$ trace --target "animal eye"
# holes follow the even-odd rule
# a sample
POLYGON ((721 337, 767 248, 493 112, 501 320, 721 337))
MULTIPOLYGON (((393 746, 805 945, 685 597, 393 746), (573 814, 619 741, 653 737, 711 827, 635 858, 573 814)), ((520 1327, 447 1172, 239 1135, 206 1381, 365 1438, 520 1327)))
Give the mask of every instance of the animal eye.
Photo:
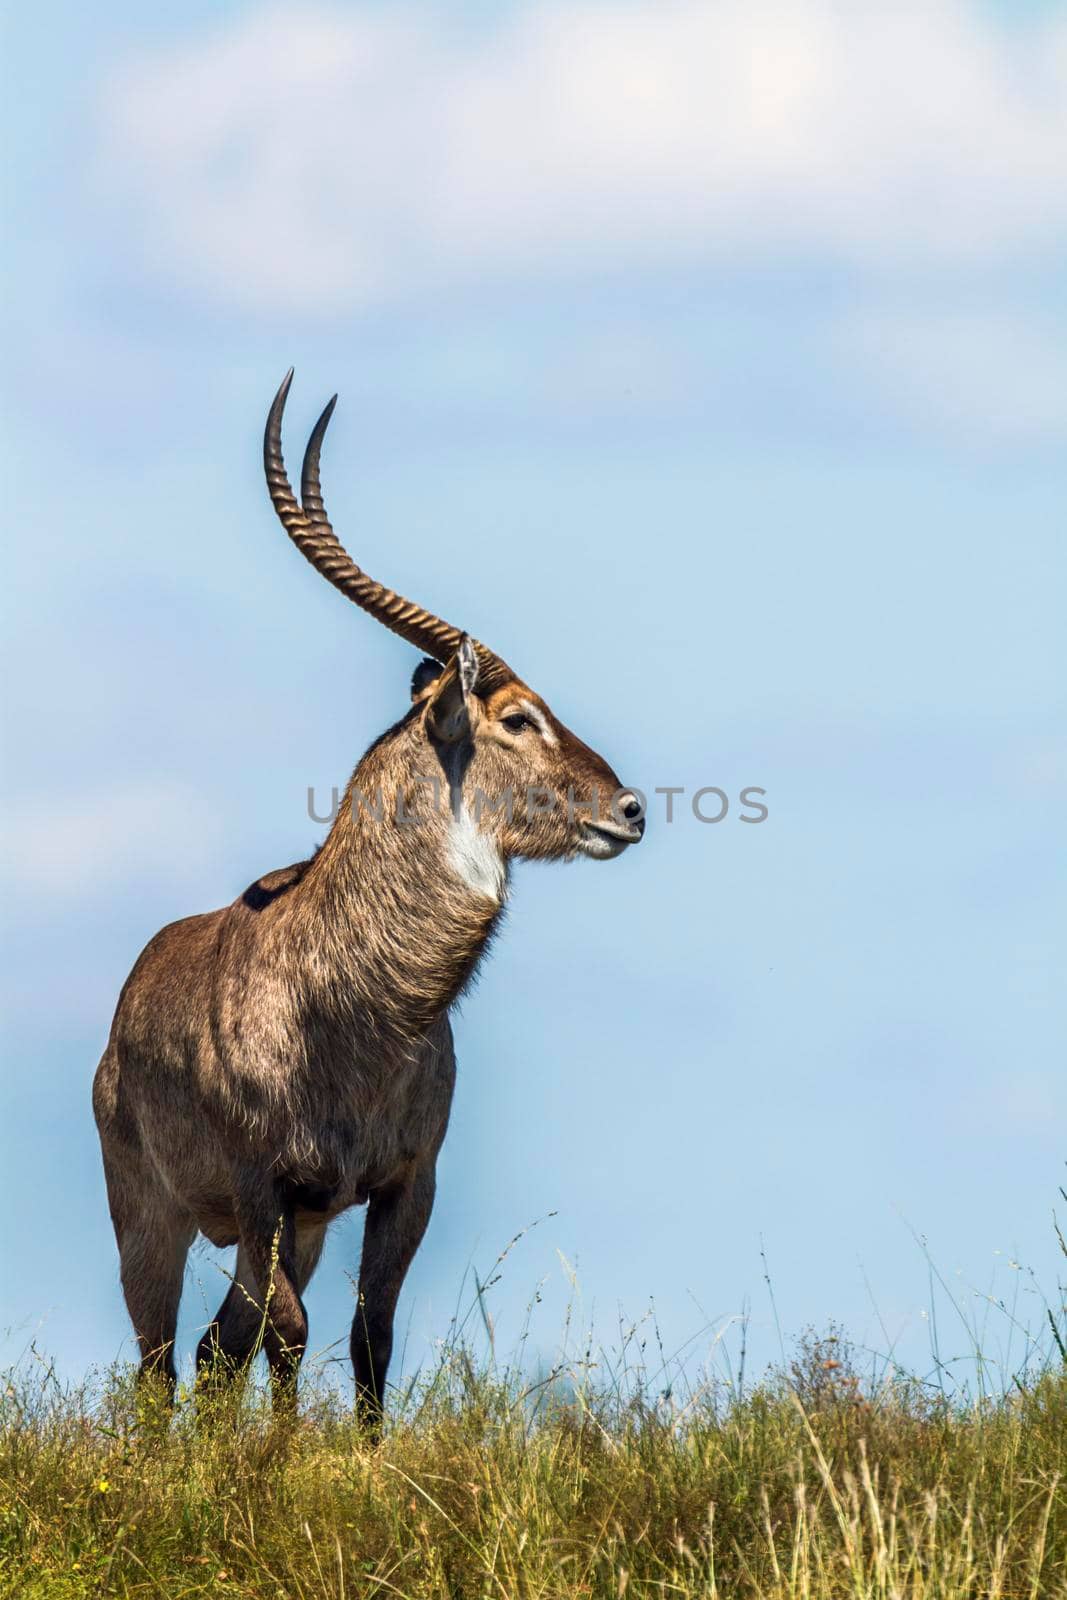
POLYGON ((505 716, 502 720, 504 725, 511 731, 515 733, 519 733, 531 725, 531 719, 520 713, 515 713, 505 716))

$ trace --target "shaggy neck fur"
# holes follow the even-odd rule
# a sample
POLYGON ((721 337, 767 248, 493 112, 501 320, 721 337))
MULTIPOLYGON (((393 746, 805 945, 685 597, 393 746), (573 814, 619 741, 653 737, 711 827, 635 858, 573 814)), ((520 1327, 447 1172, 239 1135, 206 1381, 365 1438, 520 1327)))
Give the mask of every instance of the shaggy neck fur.
POLYGON ((456 999, 469 982, 493 932, 506 896, 506 868, 494 841, 479 831, 462 802, 462 773, 444 769, 423 736, 418 717, 410 717, 369 750, 351 778, 337 819, 301 885, 302 921, 315 931, 311 968, 318 988, 325 984, 347 1013, 372 1019, 382 1043, 414 1044, 456 999))

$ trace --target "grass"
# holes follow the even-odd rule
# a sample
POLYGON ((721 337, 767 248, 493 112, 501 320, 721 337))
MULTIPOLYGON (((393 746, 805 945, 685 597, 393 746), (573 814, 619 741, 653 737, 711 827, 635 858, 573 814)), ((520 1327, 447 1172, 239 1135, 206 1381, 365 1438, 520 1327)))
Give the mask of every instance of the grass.
POLYGON ((931 1382, 902 1375, 887 1361, 863 1370, 841 1332, 802 1338, 793 1358, 747 1389, 742 1378, 711 1379, 690 1387, 648 1369, 632 1335, 610 1367, 579 1359, 534 1382, 519 1364, 500 1370, 490 1343, 479 1357, 461 1326, 434 1369, 396 1396, 386 1439, 372 1449, 335 1391, 307 1384, 298 1421, 274 1424, 258 1387, 210 1415, 188 1395, 172 1420, 152 1400, 137 1402, 128 1370, 81 1389, 62 1388, 44 1363, 24 1363, 6 1379, 0 1402, 0 1595, 42 1600, 95 1596, 252 1597, 261 1600, 355 1600, 364 1597, 566 1597, 851 1600, 1059 1600, 1067 1595, 1067 1391, 1062 1310, 1043 1312, 1051 1337, 997 1387, 976 1358, 977 1385, 954 1389, 938 1359, 931 1382))

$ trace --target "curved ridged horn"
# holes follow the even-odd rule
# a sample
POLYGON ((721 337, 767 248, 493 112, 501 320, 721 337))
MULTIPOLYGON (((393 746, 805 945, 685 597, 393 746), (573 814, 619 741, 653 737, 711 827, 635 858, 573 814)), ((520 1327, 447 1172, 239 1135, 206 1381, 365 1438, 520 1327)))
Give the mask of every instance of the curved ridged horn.
MULTIPOLYGON (((338 397, 333 396, 313 429, 304 458, 301 479, 302 506, 296 502, 286 471, 281 450, 282 417, 294 373, 291 368, 280 387, 268 414, 264 438, 264 467, 272 503, 288 534, 305 558, 346 596, 421 651, 447 666, 464 636, 463 632, 371 578, 354 562, 335 535, 324 508, 320 490, 319 459, 322 442, 338 397)), ((473 640, 479 663, 478 690, 484 693, 515 676, 504 661, 483 645, 473 640)))

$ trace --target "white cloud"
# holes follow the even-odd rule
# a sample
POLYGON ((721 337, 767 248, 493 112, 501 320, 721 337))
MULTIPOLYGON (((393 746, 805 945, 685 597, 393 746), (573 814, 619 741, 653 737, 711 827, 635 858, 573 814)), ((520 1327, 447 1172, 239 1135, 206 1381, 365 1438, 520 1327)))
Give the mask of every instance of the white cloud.
POLYGON ((114 71, 103 99, 96 195, 125 214, 146 264, 162 280, 238 309, 331 314, 383 301, 416 288, 507 276, 586 272, 630 262, 830 258, 877 272, 980 265, 1037 254, 1067 239, 1067 18, 1002 31, 982 7, 959 0, 843 6, 828 0, 571 0, 511 10, 476 33, 442 9, 252 9, 234 23, 185 47, 128 59, 114 71))

